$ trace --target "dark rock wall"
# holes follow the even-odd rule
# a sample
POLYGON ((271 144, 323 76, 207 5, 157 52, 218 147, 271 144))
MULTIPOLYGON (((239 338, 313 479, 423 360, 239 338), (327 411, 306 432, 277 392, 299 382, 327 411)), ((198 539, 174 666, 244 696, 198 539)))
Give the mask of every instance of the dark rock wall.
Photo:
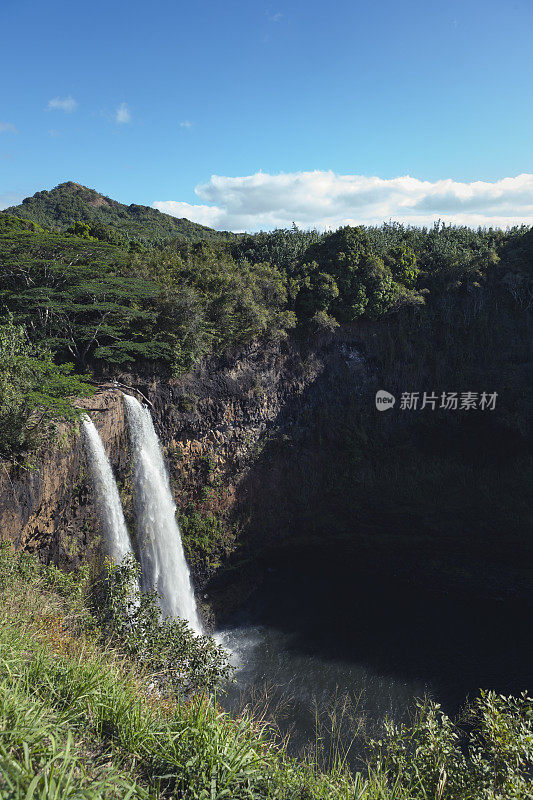
MULTIPOLYGON (((34 463, 27 468, 16 468, 5 462, 0 463, 0 541, 11 543, 15 548, 37 553, 45 560, 67 566, 75 565, 85 558, 93 558, 97 553, 99 533, 92 500, 92 493, 81 433, 78 425, 61 424, 51 445, 33 458, 34 463)), ((125 435, 123 409, 120 394, 103 390, 88 400, 80 401, 80 405, 87 408, 103 440, 107 452, 117 473, 125 469, 127 440, 125 435)))
MULTIPOLYGON (((93 397, 79 404, 87 408, 102 438, 119 483, 128 522, 133 523, 129 476, 131 468, 121 391, 149 400, 170 471, 178 509, 203 498, 206 484, 219 487, 215 501, 217 513, 231 513, 239 493, 239 515, 246 517, 243 491, 253 503, 254 488, 245 484, 245 476, 262 451, 263 443, 274 435, 283 437, 283 429, 306 423, 301 418, 312 403, 320 402, 335 403, 344 390, 354 388, 363 381, 365 370, 352 334, 344 333, 309 342, 290 340, 264 346, 256 343, 223 358, 209 360, 194 371, 178 379, 163 380, 157 375, 120 374, 117 383, 108 383, 93 397), (312 387, 321 383, 327 367, 330 375, 327 398, 323 389, 313 395, 312 387)), ((34 468, 18 471, 6 463, 0 464, 0 541, 8 541, 18 548, 38 553, 46 560, 73 565, 85 557, 93 558, 98 546, 98 530, 82 439, 78 426, 61 424, 51 447, 36 456, 34 468)), ((275 479, 277 465, 273 464, 270 479, 275 479)))
MULTIPOLYGON (((361 467, 348 459, 357 448, 372 452, 371 440, 354 445, 353 411, 367 421, 377 416, 384 442, 412 417, 398 413, 378 414, 372 398, 376 388, 390 389, 397 395, 404 387, 417 388, 411 373, 432 385, 416 358, 390 359, 384 385, 377 386, 377 367, 390 334, 385 324, 360 323, 323 337, 295 338, 266 345, 255 343, 222 358, 212 358, 181 378, 166 379, 157 374, 122 374, 84 403, 99 430, 117 478, 127 521, 135 542, 130 457, 121 390, 148 401, 165 453, 178 512, 207 519, 206 538, 211 536, 210 522, 222 519, 232 534, 209 559, 200 547, 188 551, 196 587, 218 617, 242 601, 274 560, 308 557, 360 562, 363 556, 411 580, 431 582, 432 586, 503 596, 508 590, 525 597, 525 578, 514 562, 503 568, 499 554, 485 558, 487 547, 456 550, 442 536, 425 531, 407 507, 386 513, 375 483, 374 494, 352 513, 350 503, 337 493, 361 467)), ((0 462, 0 539, 68 567, 97 556, 99 534, 82 440, 75 426, 62 425, 52 446, 35 459, 35 468, 22 471, 0 462)), ((435 514, 443 515, 442 495, 435 493, 435 514)), ((182 525, 187 550, 195 536, 182 525)))

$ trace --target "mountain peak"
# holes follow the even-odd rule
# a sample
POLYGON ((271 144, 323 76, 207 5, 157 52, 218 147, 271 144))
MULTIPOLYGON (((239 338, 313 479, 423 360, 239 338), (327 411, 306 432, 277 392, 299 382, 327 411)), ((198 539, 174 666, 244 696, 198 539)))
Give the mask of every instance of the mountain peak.
POLYGON ((55 187, 55 189, 62 189, 60 190, 66 189, 70 190, 71 189, 80 189, 84 190, 91 191, 88 187, 82 185, 76 182, 71 181, 67 181, 60 184, 55 187))
POLYGON ((120 236, 122 242, 134 241, 150 245, 164 244, 177 238, 192 241, 226 238, 231 234, 216 231, 210 228, 165 214, 154 208, 133 204, 125 205, 75 181, 65 181, 52 189, 37 192, 31 197, 25 198, 19 206, 13 206, 4 210, 5 213, 33 221, 50 230, 63 231, 69 228, 74 222, 83 222, 111 229, 120 236))
MULTIPOLYGON (((70 194, 79 195, 84 202, 93 207, 110 206, 120 206, 121 204, 101 194, 95 190, 73 181, 69 181, 59 184, 47 194, 53 196, 56 194, 70 194)), ((42 193, 37 193, 36 197, 42 193)))

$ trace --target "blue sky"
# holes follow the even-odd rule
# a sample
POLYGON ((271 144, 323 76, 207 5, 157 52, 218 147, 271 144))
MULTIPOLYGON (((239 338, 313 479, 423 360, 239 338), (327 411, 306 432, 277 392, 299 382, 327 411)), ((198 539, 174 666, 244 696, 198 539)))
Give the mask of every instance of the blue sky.
POLYGON ((53 0, 1 0, 0 39, 4 77, 0 99, 0 207, 66 180, 75 180, 123 202, 150 205, 218 227, 254 229, 297 221, 304 226, 376 221, 390 216, 419 222, 439 217, 475 224, 502 224, 523 220, 533 224, 533 0, 347 1, 211 2, 93 0, 89 5, 53 0))

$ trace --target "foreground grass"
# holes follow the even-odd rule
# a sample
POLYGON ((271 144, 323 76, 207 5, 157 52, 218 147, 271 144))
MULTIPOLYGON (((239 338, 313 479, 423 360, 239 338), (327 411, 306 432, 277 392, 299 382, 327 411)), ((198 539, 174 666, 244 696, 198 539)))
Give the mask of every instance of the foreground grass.
POLYGON ((84 607, 81 585, 52 570, 41 568, 28 557, 16 558, 3 552, 0 565, 0 798, 178 798, 203 800, 279 798, 367 800, 407 800, 411 798, 472 798, 524 798, 533 796, 528 774, 533 746, 531 702, 527 700, 509 716, 508 705, 499 705, 492 694, 494 733, 498 746, 488 761, 485 752, 478 752, 478 769, 457 750, 454 730, 435 706, 412 728, 389 730, 390 739, 374 743, 375 759, 365 776, 348 773, 340 750, 323 773, 317 759, 301 763, 289 758, 263 725, 245 714, 236 720, 220 709, 215 700, 200 693, 178 703, 175 694, 154 688, 154 677, 103 644, 92 619, 84 607))
POLYGON ((153 679, 110 648, 104 648, 80 599, 62 596, 72 587, 63 585, 61 575, 34 569, 29 559, 18 560, 4 555, 2 562, 0 641, 0 798, 79 798, 144 797, 217 798, 353 797, 351 777, 316 774, 312 766, 302 767, 284 756, 260 725, 245 715, 236 720, 221 710, 215 701, 201 694, 178 704, 172 694, 152 691, 153 679))

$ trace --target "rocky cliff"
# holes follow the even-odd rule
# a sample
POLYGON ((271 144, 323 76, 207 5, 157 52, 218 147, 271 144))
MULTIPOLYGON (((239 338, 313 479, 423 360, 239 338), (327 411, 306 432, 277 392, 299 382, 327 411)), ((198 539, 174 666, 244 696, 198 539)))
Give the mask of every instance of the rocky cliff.
MULTIPOLYGON (((317 407, 326 406, 334 413, 337 406, 366 390, 370 374, 362 354, 373 334, 370 329, 360 328, 310 340, 292 339, 265 346, 255 343, 240 351, 205 363, 197 370, 178 379, 163 382, 156 376, 140 378, 134 375, 121 375, 121 383, 136 387, 149 402, 169 467, 187 557, 201 595, 208 594, 210 605, 219 614, 234 607, 259 580, 264 552, 281 547, 301 536, 301 527, 292 524, 293 509, 286 494, 280 497, 280 505, 273 509, 269 506, 278 494, 270 491, 283 473, 286 460, 302 459, 301 486, 294 489, 296 493, 314 492, 317 475, 296 442, 317 407)), ((126 517, 130 506, 126 500, 126 517)))
MULTIPOLYGON (((94 509, 82 438, 78 425, 59 424, 52 442, 46 449, 34 455, 31 462, 23 467, 16 467, 6 462, 0 463, 0 541, 11 543, 15 548, 38 553, 43 559, 70 567, 87 558, 93 559, 98 549, 98 529, 94 509)), ((111 391, 100 391, 91 399, 80 401, 79 406, 87 409, 99 431, 114 467, 119 472, 125 469, 126 440, 121 395, 111 391)))
MULTIPOLYGON (((372 397, 377 387, 394 391, 432 386, 431 351, 425 360, 395 356, 393 336, 384 323, 345 326, 329 335, 290 339, 267 345, 251 344, 242 350, 204 361, 195 371, 170 380, 158 374, 122 373, 84 404, 100 432, 115 471, 128 524, 135 539, 128 439, 120 391, 138 393, 149 403, 169 467, 186 552, 200 596, 219 617, 240 603, 276 559, 328 561, 332 570, 369 559, 376 567, 445 591, 472 591, 497 597, 526 595, 531 587, 521 565, 527 549, 522 518, 524 473, 520 440, 511 452, 503 417, 481 415, 472 422, 456 415, 377 413, 372 397), (506 510, 511 502, 515 510, 512 520, 506 510), (476 435, 482 448, 476 453, 476 435)), ((60 564, 75 565, 85 558, 93 562, 98 551, 98 530, 81 437, 75 426, 62 425, 52 446, 35 459, 35 466, 24 471, 0 464, 0 538, 60 564)))
MULTIPOLYGON (((320 403, 335 406, 346 392, 359 392, 367 377, 359 346, 352 331, 307 341, 287 340, 265 346, 255 343, 238 352, 204 362, 198 369, 179 378, 164 380, 158 375, 121 374, 111 383, 104 383, 94 397, 82 403, 96 424, 115 471, 128 524, 135 540, 128 439, 120 391, 133 393, 148 402, 166 455, 188 556, 200 592, 242 547, 251 517, 250 505, 257 502, 260 508, 265 488, 275 481, 281 467, 271 455, 266 471, 263 464, 254 478, 253 466, 261 462, 266 448, 289 439, 288 433, 303 427, 312 407, 320 403)), ((78 426, 61 424, 51 446, 36 456, 34 465, 24 471, 2 463, 0 474, 0 537, 15 547, 38 553, 42 558, 71 568, 85 559, 93 562, 99 550, 99 535, 82 438, 78 426)), ((258 532, 266 543, 275 535, 286 536, 290 526, 290 510, 279 508, 279 521, 268 519, 258 532)), ((229 582, 240 597, 258 576, 250 564, 237 580, 234 568, 229 582)))

